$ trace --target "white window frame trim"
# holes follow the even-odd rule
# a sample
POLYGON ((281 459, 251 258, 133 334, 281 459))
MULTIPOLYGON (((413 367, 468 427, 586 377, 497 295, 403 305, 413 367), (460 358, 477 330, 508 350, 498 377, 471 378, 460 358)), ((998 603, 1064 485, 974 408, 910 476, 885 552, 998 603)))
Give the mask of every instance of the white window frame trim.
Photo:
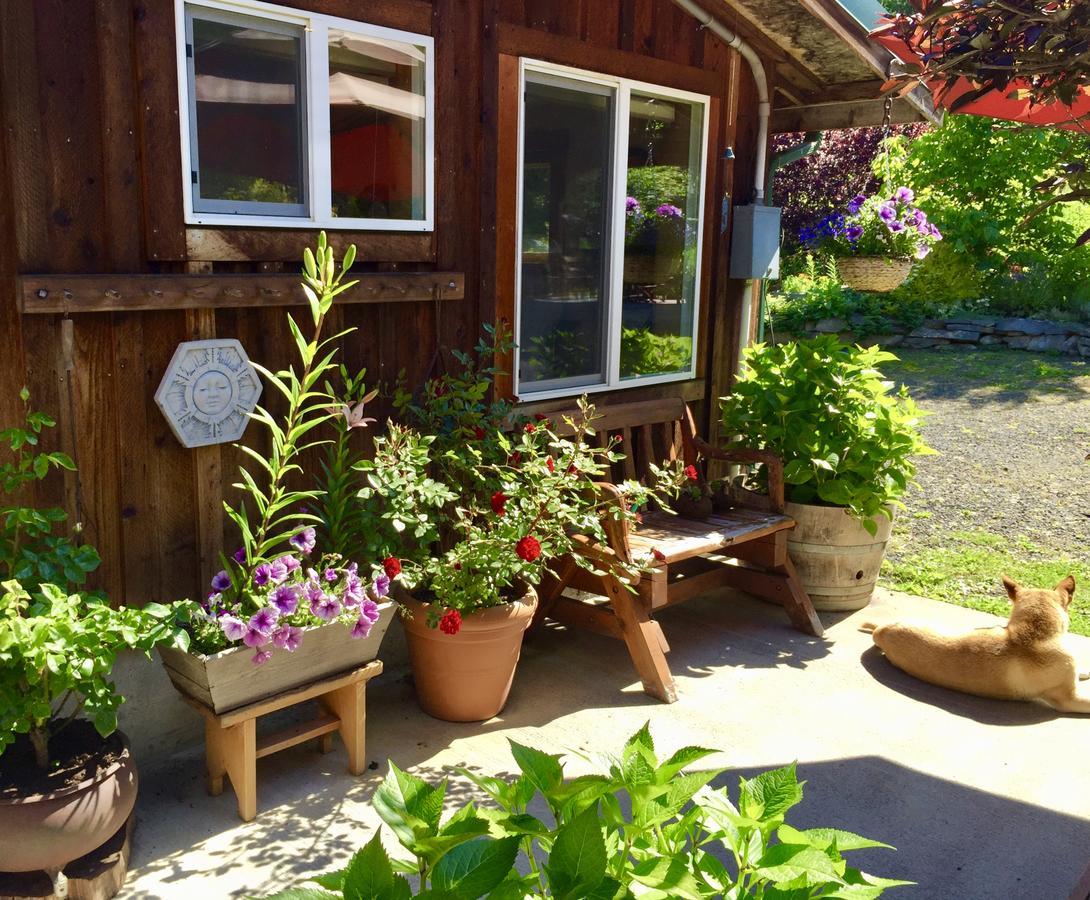
POLYGON ((514 393, 525 403, 691 380, 696 377, 703 269, 703 248, 708 177, 711 98, 706 95, 524 57, 520 59, 517 151, 515 288, 513 375, 514 393), (528 391, 523 395, 519 377, 522 304, 523 200, 525 129, 525 96, 528 73, 554 75, 588 84, 614 88, 612 179, 610 194, 613 215, 610 248, 606 323, 607 333, 604 364, 605 382, 528 391), (658 375, 640 376, 620 379, 621 320, 623 283, 625 217, 623 207, 627 189, 627 133, 632 91, 666 99, 675 99, 699 104, 703 107, 700 153, 700 185, 697 215, 698 226, 694 270, 691 361, 688 371, 658 375))
POLYGON ((184 219, 186 225, 303 229, 321 228, 332 231, 434 232, 435 225, 435 62, 434 37, 255 0, 175 0, 175 27, 184 219), (310 214, 267 215, 243 213, 202 212, 194 209, 191 174, 193 170, 189 72, 186 50, 187 36, 186 8, 240 15, 303 28, 304 125, 303 150, 305 157, 304 203, 309 205, 310 214), (425 51, 424 186, 424 216, 423 220, 332 217, 328 68, 328 32, 332 29, 423 47, 425 51))

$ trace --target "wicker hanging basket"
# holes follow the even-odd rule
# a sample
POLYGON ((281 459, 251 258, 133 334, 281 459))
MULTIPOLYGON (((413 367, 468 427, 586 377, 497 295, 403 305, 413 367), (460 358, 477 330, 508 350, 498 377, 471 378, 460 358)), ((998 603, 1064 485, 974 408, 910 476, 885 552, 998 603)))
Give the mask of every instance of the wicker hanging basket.
POLYGON ((858 291, 877 292, 889 292, 901 285, 908 278, 913 266, 913 260, 904 258, 866 257, 844 257, 836 260, 838 274, 843 284, 858 291))

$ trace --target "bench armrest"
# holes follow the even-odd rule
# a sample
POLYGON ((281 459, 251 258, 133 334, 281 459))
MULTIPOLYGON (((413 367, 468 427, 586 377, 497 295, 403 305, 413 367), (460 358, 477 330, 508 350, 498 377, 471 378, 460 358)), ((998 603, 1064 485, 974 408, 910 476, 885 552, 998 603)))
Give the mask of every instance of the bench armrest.
POLYGON ((764 464, 767 470, 769 498, 774 512, 783 513, 785 505, 785 489, 783 477, 783 464, 779 455, 771 451, 742 448, 723 449, 715 447, 699 437, 694 437, 694 447, 701 456, 726 462, 743 463, 757 463, 764 464))

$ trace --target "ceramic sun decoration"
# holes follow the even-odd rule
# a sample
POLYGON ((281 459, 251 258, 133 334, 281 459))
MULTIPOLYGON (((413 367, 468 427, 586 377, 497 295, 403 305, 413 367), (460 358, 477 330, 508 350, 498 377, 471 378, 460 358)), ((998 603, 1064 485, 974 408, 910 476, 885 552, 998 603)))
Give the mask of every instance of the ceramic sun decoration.
POLYGON ((262 385, 240 342, 235 339, 212 339, 179 343, 154 398, 180 443, 188 448, 235 441, 241 437, 260 396, 262 385))

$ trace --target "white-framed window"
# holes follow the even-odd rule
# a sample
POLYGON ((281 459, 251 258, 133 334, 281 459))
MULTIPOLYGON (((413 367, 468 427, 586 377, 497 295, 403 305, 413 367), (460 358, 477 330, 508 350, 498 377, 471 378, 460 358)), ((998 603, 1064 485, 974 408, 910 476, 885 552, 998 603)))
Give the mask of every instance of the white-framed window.
POLYGON ((628 386, 688 379, 695 375, 706 164, 710 99, 706 96, 525 59, 521 63, 516 281, 516 393, 524 399, 542 399, 628 386))
POLYGON ((176 0, 176 16, 185 219, 187 224, 368 230, 431 231, 434 217, 434 58, 431 37, 252 0, 176 0))

